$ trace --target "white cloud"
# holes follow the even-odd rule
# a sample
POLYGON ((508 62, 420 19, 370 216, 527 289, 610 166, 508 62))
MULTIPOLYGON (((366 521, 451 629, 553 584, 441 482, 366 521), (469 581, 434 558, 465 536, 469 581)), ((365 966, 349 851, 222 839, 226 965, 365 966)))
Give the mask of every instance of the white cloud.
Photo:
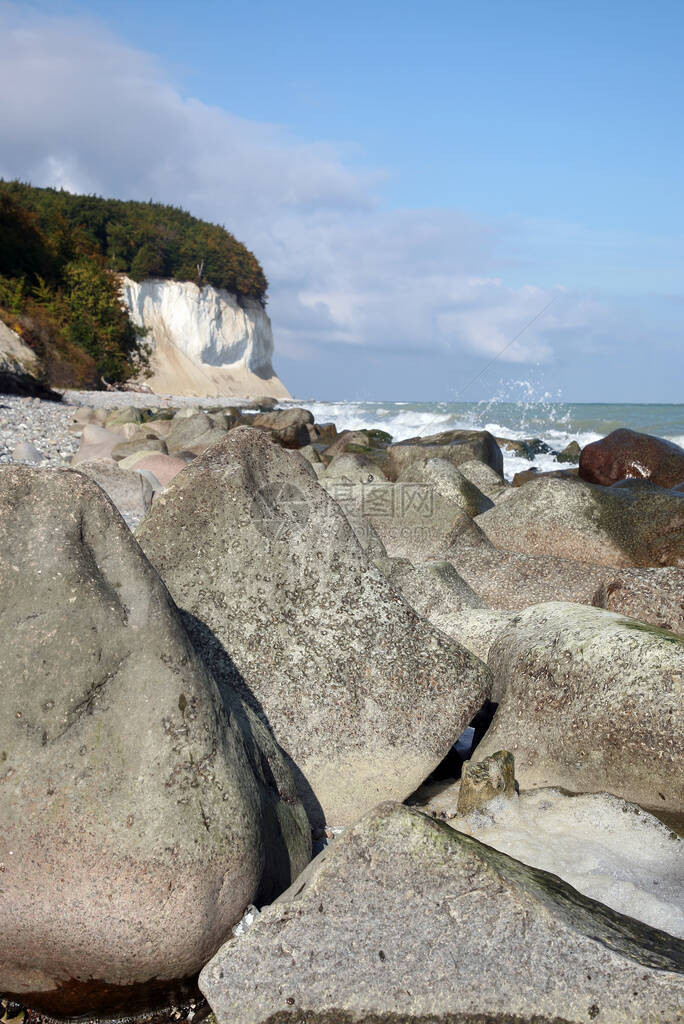
POLYGON ((569 331, 591 337, 589 314, 595 324, 603 315, 600 305, 558 288, 509 287, 496 275, 498 231, 453 210, 389 211, 380 208, 383 173, 353 166, 342 147, 294 139, 277 126, 253 123, 180 94, 155 58, 123 44, 95 22, 28 15, 11 5, 0 6, 3 58, 0 64, 0 176, 111 196, 168 201, 226 226, 257 253, 267 272, 277 346, 292 358, 307 358, 312 345, 342 344, 431 352, 467 352, 492 357, 555 295, 554 307, 501 357, 508 362, 552 361, 555 341, 564 342, 569 331))

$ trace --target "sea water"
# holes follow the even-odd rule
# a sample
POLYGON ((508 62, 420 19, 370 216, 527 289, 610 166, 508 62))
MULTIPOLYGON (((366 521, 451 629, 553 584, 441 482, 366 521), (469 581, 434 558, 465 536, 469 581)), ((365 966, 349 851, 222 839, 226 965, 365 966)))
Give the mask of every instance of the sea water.
MULTIPOLYGON (((546 398, 536 399, 531 395, 513 401, 498 397, 483 402, 453 402, 325 401, 297 401, 314 413, 316 422, 335 422, 338 431, 349 429, 378 428, 391 434, 394 442, 417 436, 424 436, 452 429, 486 429, 496 436, 520 440, 535 438, 542 440, 555 452, 560 452, 574 439, 582 447, 621 427, 656 435, 684 446, 684 404, 594 404, 570 403, 546 398)), ((534 468, 543 471, 568 468, 567 464, 559 464, 554 454, 547 453, 536 455, 532 461, 504 449, 504 473, 509 480, 519 471, 534 468)))

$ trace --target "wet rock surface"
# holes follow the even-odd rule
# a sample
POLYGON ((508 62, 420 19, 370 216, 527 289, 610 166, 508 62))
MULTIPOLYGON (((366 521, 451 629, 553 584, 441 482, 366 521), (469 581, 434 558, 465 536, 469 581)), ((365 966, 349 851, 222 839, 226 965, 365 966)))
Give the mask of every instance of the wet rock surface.
POLYGON ((584 447, 579 462, 579 473, 582 478, 592 483, 609 486, 624 478, 639 478, 648 480, 660 487, 671 488, 684 481, 684 449, 673 442, 629 429, 622 428, 584 447))

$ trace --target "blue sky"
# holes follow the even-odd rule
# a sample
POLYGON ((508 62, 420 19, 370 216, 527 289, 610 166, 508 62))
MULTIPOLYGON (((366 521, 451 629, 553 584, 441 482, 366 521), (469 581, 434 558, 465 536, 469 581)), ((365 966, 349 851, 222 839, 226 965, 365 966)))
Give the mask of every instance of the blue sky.
POLYGON ((0 111, 0 174, 109 194, 171 201, 228 226, 260 256, 271 283, 269 307, 276 337, 276 367, 294 394, 329 398, 438 399, 450 398, 552 298, 553 306, 463 397, 484 398, 503 382, 534 377, 541 389, 578 401, 681 401, 683 372, 684 256, 683 6, 671 3, 442 2, 232 3, 43 2, 0 5, 0 26, 10 39, 7 85, 30 81, 22 112, 0 111))

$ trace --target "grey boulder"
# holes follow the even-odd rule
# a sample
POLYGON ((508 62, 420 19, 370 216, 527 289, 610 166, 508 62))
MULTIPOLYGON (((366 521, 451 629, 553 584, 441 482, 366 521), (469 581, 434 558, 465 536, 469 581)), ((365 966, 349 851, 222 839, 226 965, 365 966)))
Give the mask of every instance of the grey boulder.
POLYGON ((311 851, 308 823, 281 754, 259 721, 224 687, 225 704, 189 640, 166 589, 105 494, 83 474, 12 466, 0 470, 0 621, 3 644, 0 674, 3 714, 0 718, 0 917, 8 924, 0 951, 0 991, 29 1007, 59 1016, 133 1014, 164 1006, 193 992, 195 976, 251 902, 273 899, 307 863, 311 851))
POLYGON ((439 762, 489 694, 489 676, 484 664, 419 618, 371 564, 340 507, 310 475, 310 464, 272 443, 262 431, 240 426, 176 477, 166 492, 158 497, 138 531, 138 540, 185 614, 191 635, 221 684, 239 687, 246 700, 268 721, 278 742, 290 757, 301 794, 313 824, 347 825, 384 797, 405 798, 439 762))
POLYGON ((419 459, 409 464, 397 477, 398 482, 420 483, 432 487, 434 491, 461 508, 469 515, 474 517, 483 513, 494 506, 494 502, 489 498, 455 466, 444 458, 419 459))
POLYGON ((503 458, 501 450, 492 434, 487 431, 467 430, 452 430, 429 436, 412 438, 391 445, 388 449, 389 478, 396 479, 413 461, 442 457, 456 466, 474 459, 478 460, 488 465, 499 474, 503 475, 503 458))
POLYGON ((493 700, 500 702, 492 724, 476 751, 478 761, 500 749, 510 750, 516 759, 516 777, 523 789, 558 785, 572 792, 605 791, 659 812, 682 813, 684 806, 684 638, 601 609, 564 603, 547 603, 518 613, 493 643, 487 660, 494 677, 493 700))
POLYGON ((582 481, 545 478, 517 489, 512 497, 478 517, 478 524, 495 546, 504 550, 530 554, 552 555, 584 562, 618 567, 684 565, 684 497, 667 490, 650 486, 635 488, 608 488, 582 481))
POLYGON ((95 482, 109 497, 119 511, 140 518, 146 513, 152 502, 154 489, 150 482, 140 473, 124 469, 113 459, 97 459, 78 463, 78 472, 83 473, 95 482))
POLYGON ((263 911, 246 933, 228 942, 200 974, 200 984, 220 1024, 260 1024, 305 1021, 309 1024, 550 1024, 668 1024, 681 1019, 683 941, 638 922, 584 896, 552 874, 525 865, 408 807, 383 803, 321 853, 285 895, 263 911))

